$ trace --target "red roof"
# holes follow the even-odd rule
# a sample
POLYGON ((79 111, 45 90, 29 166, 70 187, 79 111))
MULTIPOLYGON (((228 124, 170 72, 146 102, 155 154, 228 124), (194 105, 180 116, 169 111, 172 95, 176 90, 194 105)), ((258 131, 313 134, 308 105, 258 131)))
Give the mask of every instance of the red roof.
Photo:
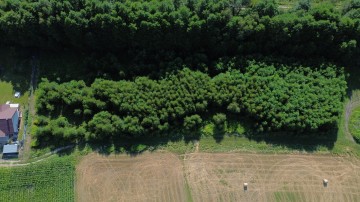
POLYGON ((4 105, 0 105, 0 137, 4 137, 8 134, 13 134, 14 132, 12 120, 13 115, 16 113, 17 109, 17 108, 10 107, 10 105, 6 104, 2 104, 4 105))
POLYGON ((17 108, 13 108, 9 106, 11 105, 6 104, 2 104, 4 105, 0 105, 0 119, 12 119, 12 118, 14 114, 17 110, 17 108))
POLYGON ((6 119, 0 119, 0 137, 5 137, 6 135, 13 134, 14 132, 12 119, 4 120, 6 119))

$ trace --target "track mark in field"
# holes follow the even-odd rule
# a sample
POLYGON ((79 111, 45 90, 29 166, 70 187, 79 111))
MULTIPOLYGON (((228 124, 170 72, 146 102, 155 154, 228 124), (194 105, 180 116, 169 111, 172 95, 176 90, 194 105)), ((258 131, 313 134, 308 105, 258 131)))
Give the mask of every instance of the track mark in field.
POLYGON ((194 153, 188 155, 184 163, 187 179, 192 190, 194 201, 289 201, 293 200, 306 201, 347 201, 360 198, 360 189, 358 188, 360 177, 360 172, 358 168, 359 160, 328 156, 294 155, 269 155, 226 153, 218 154, 194 153), (322 183, 323 178, 329 179, 329 186, 325 188, 322 183), (243 182, 249 183, 247 192, 243 190, 243 182))
POLYGON ((88 202, 95 201, 186 201, 185 180, 183 173, 182 163, 176 155, 169 153, 157 153, 153 154, 145 154, 134 157, 123 155, 110 156, 108 157, 92 154, 84 158, 77 167, 77 197, 78 201, 84 201, 88 202))
POLYGON ((360 201, 360 163, 358 159, 342 157, 311 155, 276 155, 229 153, 186 153, 182 161, 176 154, 156 152, 132 157, 124 155, 111 156, 107 157, 94 154, 89 155, 82 160, 77 168, 77 201, 185 201, 189 200, 196 201, 310 201, 360 201), (325 188, 322 183, 325 178, 329 180, 329 185, 325 188), (248 185, 248 190, 244 192, 243 185, 246 181, 248 185))

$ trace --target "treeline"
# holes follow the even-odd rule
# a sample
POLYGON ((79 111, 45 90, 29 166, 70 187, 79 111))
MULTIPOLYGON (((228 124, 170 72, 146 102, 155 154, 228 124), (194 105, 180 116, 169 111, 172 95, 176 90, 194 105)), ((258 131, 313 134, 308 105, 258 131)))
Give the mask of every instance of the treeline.
POLYGON ((119 57, 130 58, 139 61, 160 61, 191 57, 195 64, 205 61, 227 56, 253 54, 289 56, 298 58, 317 57, 323 57, 335 61, 348 59, 359 54, 360 28, 360 7, 358 1, 353 0, 341 11, 336 9, 331 4, 322 4, 312 8, 309 1, 302 1, 296 8, 286 12, 281 12, 275 0, 261 0, 256 5, 249 4, 250 1, 226 0, 154 0, 150 1, 140 0, 43 0, 1 0, 0 5, 0 44, 56 50, 75 49, 83 51, 112 52, 119 57))
POLYGON ((223 124, 228 117, 247 116, 254 121, 254 128, 259 131, 287 131, 298 132, 324 130, 334 127, 342 106, 342 101, 345 95, 346 83, 343 70, 331 65, 314 68, 298 66, 268 65, 261 63, 250 62, 248 66, 242 71, 231 69, 212 78, 206 74, 198 71, 193 71, 186 68, 174 74, 170 74, 159 80, 152 80, 146 77, 140 77, 132 81, 116 81, 97 79, 89 87, 82 81, 73 81, 61 84, 44 79, 39 85, 36 105, 38 116, 35 122, 37 128, 35 136, 39 144, 56 141, 95 140, 111 139, 113 137, 139 137, 159 135, 168 136, 172 134, 170 130, 177 128, 182 130, 195 131, 201 127, 204 120, 213 122, 218 125, 223 124))

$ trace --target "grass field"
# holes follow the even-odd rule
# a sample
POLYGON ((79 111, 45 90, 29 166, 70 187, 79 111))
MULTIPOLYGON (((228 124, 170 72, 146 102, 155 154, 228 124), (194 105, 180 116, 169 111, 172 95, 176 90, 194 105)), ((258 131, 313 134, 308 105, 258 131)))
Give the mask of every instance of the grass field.
POLYGON ((219 201, 360 201, 360 190, 358 186, 360 182, 360 162, 356 159, 350 157, 346 158, 322 155, 287 155, 228 153, 191 153, 179 156, 164 151, 136 156, 117 155, 105 156, 94 154, 86 156, 77 167, 77 183, 76 188, 78 201, 219 201), (323 186, 323 178, 330 180, 327 188, 323 186), (244 191, 242 186, 245 182, 249 183, 248 190, 244 191))
POLYGON ((353 111, 350 118, 349 125, 349 130, 350 132, 356 140, 360 142, 360 105, 353 110, 353 111))
POLYGON ((26 201, 47 202, 63 202, 74 201, 74 188, 75 166, 75 162, 73 156, 61 157, 54 156, 41 162, 36 163, 24 166, 12 167, 0 167, 0 201, 28 202, 26 201))
POLYGON ((94 154, 86 157, 77 167, 77 182, 76 191, 78 201, 166 201, 187 201, 187 193, 185 187, 185 180, 183 175, 182 162, 178 159, 176 155, 167 153, 159 153, 155 154, 147 154, 132 158, 124 155, 108 158, 99 156, 94 154))

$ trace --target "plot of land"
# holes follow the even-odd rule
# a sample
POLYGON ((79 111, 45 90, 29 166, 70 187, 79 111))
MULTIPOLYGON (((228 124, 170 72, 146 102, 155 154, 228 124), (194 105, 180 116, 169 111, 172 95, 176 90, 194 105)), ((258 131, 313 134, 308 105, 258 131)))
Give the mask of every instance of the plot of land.
POLYGON ((184 161, 170 153, 154 153, 131 157, 122 155, 114 157, 102 157, 94 154, 87 157, 79 164, 77 171, 77 193, 79 201, 189 201, 187 194, 191 195, 192 201, 360 201, 360 162, 355 159, 330 156, 308 155, 277 155, 229 153, 196 153, 184 155, 184 161), (328 187, 324 187, 323 182, 324 177, 329 180, 328 187), (243 185, 246 181, 249 185, 247 191, 243 191, 243 185), (187 181, 189 186, 185 185, 187 181))
POLYGON ((349 159, 337 157, 323 156, 287 155, 265 155, 243 154, 229 153, 231 154, 211 154, 202 153, 188 155, 185 161, 186 168, 185 168, 192 191, 192 196, 195 201, 360 201, 360 171, 359 163, 353 159, 349 159), (322 181, 325 178, 329 180, 329 186, 324 188, 322 181), (249 184, 247 192, 243 191, 243 185, 246 181, 249 184))
POLYGON ((80 164, 77 169, 77 193, 78 201, 90 202, 91 201, 155 201, 186 201, 186 197, 185 180, 183 174, 183 168, 182 163, 179 158, 175 155, 167 153, 157 153, 155 154, 147 154, 136 157, 121 156, 111 157, 104 157, 97 155, 91 155, 85 158, 80 164))

